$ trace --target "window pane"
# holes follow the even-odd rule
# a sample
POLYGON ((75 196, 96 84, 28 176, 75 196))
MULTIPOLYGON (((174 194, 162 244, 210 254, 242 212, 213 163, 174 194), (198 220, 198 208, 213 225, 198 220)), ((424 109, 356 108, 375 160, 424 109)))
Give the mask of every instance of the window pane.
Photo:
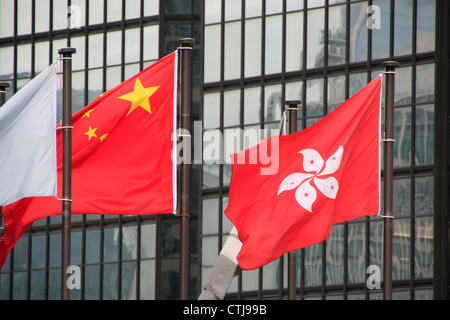
POLYGON ((332 229, 329 237, 326 241, 326 284, 328 285, 343 284, 344 270, 344 229, 343 225, 335 225, 332 229))
POLYGON ((99 263, 100 261, 100 230, 88 230, 85 235, 86 239, 85 241, 87 250, 85 250, 85 263, 88 264, 95 263, 99 263))
POLYGON ((122 18, 122 0, 106 0, 107 16, 107 22, 115 21, 123 19, 122 18))
POLYGON ((308 20, 307 35, 307 68, 318 68, 324 66, 324 45, 323 43, 325 18, 324 17, 324 9, 314 10, 308 11, 308 15, 307 22, 308 20))
POLYGON ((49 43, 47 42, 37 42, 39 43, 35 43, 35 60, 34 69, 35 75, 39 73, 49 66, 49 43))
POLYGON ((192 10, 191 5, 191 1, 168 0, 165 0, 165 13, 168 14, 190 14, 192 10))
POLYGON ((233 22, 231 23, 226 23, 225 25, 224 64, 224 80, 240 78, 241 62, 241 22, 233 22))
POLYGON ((140 60, 140 29, 136 28, 137 29, 129 29, 125 30, 125 63, 134 62, 136 62, 140 60))
POLYGON ((204 16, 205 20, 205 24, 220 22, 221 20, 221 0, 210 0, 204 2, 205 10, 205 14, 204 16))
POLYGON ((4 80, 11 79, 13 78, 14 56, 14 48, 12 47, 3 47, 1 48, 0 49, 0 80, 4 80))
POLYGON ((349 84, 349 97, 351 97, 359 91, 365 86, 367 85, 367 74, 365 73, 358 73, 356 74, 351 74, 349 75, 349 79, 350 83, 349 84))
POLYGON ((84 75, 85 75, 84 71, 80 71, 76 72, 72 72, 72 105, 73 109, 72 112, 74 113, 80 110, 85 106, 84 99, 85 79, 84 75))
POLYGON ((286 15, 286 72, 300 70, 303 68, 303 11, 298 13, 292 13, 286 15))
POLYGON ((319 116, 323 115, 324 109, 323 107, 324 103, 324 79, 316 79, 307 81, 306 88, 306 96, 307 100, 306 105, 306 116, 309 117, 315 116, 319 116))
POLYGON ((113 67, 107 68, 106 73, 106 90, 109 90, 113 88, 117 85, 121 83, 121 67, 119 66, 115 67, 113 67))
POLYGON ((261 87, 257 87, 253 88, 244 88, 244 124, 249 124, 256 123, 260 122, 261 104, 261 87))
POLYGON ((115 228, 105 228, 103 231, 103 261, 106 262, 110 262, 117 261, 118 259, 118 242, 119 230, 116 226, 115 228))
POLYGON ((338 6, 336 7, 331 7, 329 10, 328 50, 328 65, 338 65, 346 63, 346 6, 338 6))
POLYGON ((266 17, 265 40, 265 74, 270 74, 277 73, 281 72, 282 56, 282 24, 283 20, 281 15, 266 17))
POLYGON ((216 234, 220 231, 218 229, 219 223, 219 199, 216 198, 212 199, 203 199, 202 204, 202 235, 212 234, 216 234))
POLYGON ((144 60, 154 60, 158 59, 159 55, 159 26, 155 25, 157 26, 150 26, 144 27, 143 32, 144 32, 143 37, 144 37, 143 42, 143 54, 144 60))
POLYGON ((137 263, 135 261, 131 262, 122 263, 121 278, 121 300, 136 300, 137 268, 137 263))
POLYGON ((102 94, 103 90, 103 70, 101 69, 98 69, 94 70, 89 70, 88 73, 88 103, 92 102, 93 100, 102 94))
POLYGON ((53 24, 52 29, 55 30, 66 29, 67 27, 67 15, 65 14, 60 14, 62 13, 66 13, 68 5, 67 4, 67 0, 59 0, 57 1, 53 1, 53 24))
POLYGON ((366 267, 365 263, 366 257, 365 247, 366 239, 365 224, 361 223, 357 223, 355 224, 349 224, 348 229, 348 244, 347 242, 348 250, 348 261, 347 259, 348 266, 347 275, 349 283, 360 283, 365 282, 366 276, 366 267))
POLYGON ((89 49, 88 54, 88 64, 89 68, 92 68, 99 67, 103 66, 103 34, 96 34, 94 35, 89 35, 88 42, 89 49))
POLYGON ((351 4, 350 29, 350 37, 349 41, 350 49, 350 54, 349 61, 354 62, 367 60, 368 29, 366 24, 367 20, 367 2, 363 2, 361 3, 357 3, 351 4))
MULTIPOLYGON (((410 263, 411 259, 410 248, 410 241, 411 237, 410 226, 410 219, 395 219, 393 223, 393 250, 393 262, 392 264, 393 280, 400 280, 409 279, 410 275, 410 263)), ((394 210, 394 217, 396 215, 394 210)))
POLYGON ((137 226, 127 226, 122 228, 122 260, 133 260, 137 258, 137 246, 138 242, 137 235, 137 226))
POLYGON ((263 266, 263 270, 262 272, 263 278, 262 280, 263 290, 267 290, 276 289, 280 287, 279 271, 280 267, 280 260, 278 259, 276 260, 271 262, 263 266))
POLYGON ((248 18, 252 17, 261 16, 262 14, 262 0, 245 0, 245 17, 248 18))
POLYGON ((405 167, 410 166, 411 162, 411 110, 410 106, 405 108, 399 108, 394 110, 394 140, 395 138, 394 147, 394 168, 405 167))
POLYGON ((421 218, 415 219, 414 256, 414 277, 418 279, 429 278, 433 278, 433 257, 434 253, 433 234, 433 217, 427 217, 425 218, 421 218))
POLYGON ((13 275, 13 300, 25 300, 27 295, 27 273, 25 272, 15 272, 13 275))
POLYGON ((325 4, 325 0, 307 0, 307 6, 308 8, 312 8, 322 6, 326 5, 325 4))
POLYGON ((328 87, 327 91, 328 99, 327 108, 328 106, 328 112, 330 112, 340 105, 345 102, 346 79, 346 77, 344 76, 335 76, 337 77, 332 77, 328 78, 328 87))
POLYGON ((262 25, 262 21, 259 17, 258 19, 245 20, 245 48, 244 52, 245 56, 244 69, 244 73, 245 77, 257 76, 261 74, 261 57, 262 25))
POLYGON ((36 33, 49 31, 50 11, 50 5, 49 0, 35 0, 35 31, 36 33))
POLYGON ((151 258, 155 258, 156 254, 156 224, 146 224, 141 226, 141 244, 140 255, 141 259, 151 258))
POLYGON ((204 48, 204 82, 220 81, 221 52, 221 45, 220 25, 214 25, 205 27, 205 33, 204 37, 205 41, 204 48))
POLYGON ((75 231, 77 232, 72 231, 71 234, 71 264, 80 265, 82 261, 82 243, 83 245, 82 238, 82 232, 80 231, 75 231))
POLYGON ((86 5, 85 7, 86 1, 84 0, 71 0, 70 4, 71 4, 67 11, 70 16, 67 23, 69 28, 80 28, 85 26, 86 24, 86 5), (69 10, 70 7, 70 12, 69 10))
POLYGON ((299 10, 303 9, 303 0, 287 0, 286 7, 286 11, 290 11, 299 10))
POLYGON ((395 1, 394 34, 394 55, 397 56, 411 54, 412 52, 412 30, 413 0, 405 0, 403 1, 395 1))
POLYGON ((47 236, 43 235, 32 236, 31 251, 31 268, 34 269, 43 268, 45 267, 46 247, 46 237, 47 236))
POLYGON ((434 105, 422 105, 416 107, 416 122, 415 124, 416 128, 415 137, 415 165, 433 164, 434 160, 434 105))
POLYGON ((128 19, 138 18, 140 17, 141 7, 141 0, 127 0, 125 3, 125 18, 128 19))
POLYGON ((17 17, 18 21, 17 26, 17 34, 19 35, 26 34, 30 34, 31 32, 31 10, 32 6, 31 4, 31 0, 18 0, 17 3, 17 17))
POLYGON ((120 64, 122 60, 122 56, 121 58, 122 52, 122 32, 120 31, 117 31, 113 32, 107 33, 107 50, 106 63, 108 66, 120 64))
POLYGON ((435 68, 434 64, 428 64, 426 65, 420 65, 416 67, 416 103, 433 102, 435 99, 435 68))
POLYGON ((220 93, 205 93, 203 98, 204 102, 204 114, 203 112, 204 129, 215 128, 220 128, 220 93))
POLYGON ((30 299, 33 300, 44 300, 45 296, 45 272, 44 270, 40 270, 38 271, 32 271, 30 274, 30 299))
POLYGON ((313 245, 305 248, 305 274, 304 272, 305 281, 304 285, 307 287, 322 285, 322 243, 319 244, 313 245))
POLYGON ((416 177, 415 180, 415 211, 414 213, 416 216, 421 215, 433 215, 434 191, 434 181, 433 177, 416 177))
POLYGON ((412 67, 407 67, 405 68, 400 68, 396 69, 395 82, 395 92, 394 105, 396 106, 403 105, 407 105, 412 103, 412 88, 411 84, 412 74, 412 67))
POLYGON ((103 283, 102 292, 102 299, 105 300, 115 300, 119 297, 117 296, 118 274, 118 265, 119 264, 116 263, 112 264, 105 264, 103 267, 103 278, 102 285, 103 283))
POLYGON ((85 268, 84 289, 84 299, 87 300, 98 300, 100 296, 99 293, 99 273, 100 269, 99 265, 95 265, 91 266, 86 266, 85 268))
POLYGON ((28 246, 28 236, 24 236, 20 238, 19 238, 14 247, 14 262, 13 269, 16 270, 23 270, 27 269, 28 246))
POLYGON ((61 253, 62 249, 61 244, 61 233, 56 233, 58 234, 50 234, 49 241, 49 267, 60 267, 61 265, 61 253))
POLYGON ((243 0, 228 0, 226 1, 225 2, 225 21, 233 20, 242 18, 241 17, 241 12, 242 6, 241 1, 243 0))
POLYGON ((0 37, 9 37, 14 35, 14 1, 8 0, 0 0, 0 37))
POLYGON ((395 179, 393 185, 393 213, 394 217, 403 217, 411 215, 411 179, 395 179))
POLYGON ((264 90, 265 92, 265 116, 264 118, 265 122, 279 121, 281 119, 281 115, 284 110, 284 106, 281 101, 281 85, 273 85, 269 86, 266 86, 264 90))
POLYGON ((31 47, 30 43, 25 45, 21 45, 17 46, 17 78, 26 78, 31 77, 31 47))
POLYGON ((147 0, 145 1, 144 2, 144 16, 148 16, 157 15, 159 14, 159 0, 147 0))
POLYGON ((266 8, 265 6, 266 15, 278 13, 281 13, 283 8, 283 0, 266 0, 266 8))
POLYGON ((416 42, 417 46, 416 49, 418 53, 422 52, 435 51, 435 36, 436 14, 436 0, 418 0, 417 3, 417 35, 416 42))
POLYGON ((389 57, 390 29, 391 28, 390 23, 391 19, 390 18, 391 13, 390 10, 390 1, 380 0, 373 0, 373 5, 380 8, 380 15, 376 17, 382 20, 379 23, 380 28, 375 28, 375 27, 371 29, 372 33, 372 59, 380 59, 389 57))
POLYGON ((95 1, 90 1, 88 2, 89 6, 89 24, 93 25, 94 24, 98 24, 103 23, 104 19, 104 0, 97 0, 95 1))
POLYGON ((155 299, 155 263, 154 259, 149 261, 140 261, 140 281, 139 285, 140 291, 139 290, 140 296, 140 300, 151 300, 155 299))
POLYGON ((223 111, 224 117, 224 127, 232 126, 240 124, 240 90, 233 90, 224 92, 224 113, 223 111))

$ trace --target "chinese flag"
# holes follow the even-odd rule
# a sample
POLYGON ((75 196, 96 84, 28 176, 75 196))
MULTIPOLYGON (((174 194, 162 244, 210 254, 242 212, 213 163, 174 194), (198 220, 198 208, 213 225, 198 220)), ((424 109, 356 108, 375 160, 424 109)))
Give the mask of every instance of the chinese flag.
MULTIPOLYGON (((176 209, 176 159, 173 154, 176 150, 176 140, 172 136, 176 129, 176 85, 177 53, 174 52, 155 63, 143 71, 103 94, 82 110, 73 115, 72 170, 72 214, 129 214, 133 215, 174 213, 176 209)), ((24 199, 2 208, 5 224, 4 237, 0 239, 0 267, 4 264, 10 250, 23 233, 37 220, 49 216, 61 214, 61 202, 54 197, 38 197, 24 199)), ((61 194, 62 176, 62 132, 57 131, 59 193, 61 194)))
POLYGON ((243 246, 237 258, 240 268, 247 270, 258 268, 278 258, 287 252, 322 242, 329 236, 332 225, 365 216, 371 216, 379 213, 380 149, 380 108, 381 76, 379 76, 350 99, 313 125, 299 132, 287 136, 273 137, 264 140, 258 145, 233 155, 232 174, 229 193, 229 203, 225 211, 226 215, 236 227, 243 246))

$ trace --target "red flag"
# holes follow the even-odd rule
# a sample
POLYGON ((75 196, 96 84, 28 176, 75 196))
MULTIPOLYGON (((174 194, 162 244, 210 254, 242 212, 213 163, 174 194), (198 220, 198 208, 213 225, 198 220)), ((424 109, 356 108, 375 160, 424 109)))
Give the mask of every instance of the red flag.
POLYGON ((225 213, 236 227, 243 246, 237 258, 240 268, 247 270, 258 268, 278 258, 287 252, 322 242, 329 236, 332 225, 360 217, 376 215, 379 211, 380 149, 380 108, 381 76, 379 76, 354 96, 315 124, 299 132, 287 136, 273 137, 264 140, 258 145, 233 155, 232 174, 230 185, 229 200, 225 213), (260 156, 254 165, 255 154, 260 156), (270 155, 270 162, 263 155, 270 155))
MULTIPOLYGON (((176 85, 177 53, 174 52, 155 63, 143 71, 102 95, 80 111, 73 115, 72 170, 72 214, 155 214, 174 213, 176 209, 177 190, 176 181, 176 159, 173 154, 176 150, 176 140, 172 136, 176 129, 176 85)), ((49 216, 61 214, 61 203, 54 197, 41 197, 24 199, 2 208, 5 224, 4 237, 0 239, 0 267, 4 263, 10 250, 22 234, 37 220, 49 216)), ((60 192, 62 183, 62 133, 58 130, 57 138, 58 148, 58 174, 60 192)))

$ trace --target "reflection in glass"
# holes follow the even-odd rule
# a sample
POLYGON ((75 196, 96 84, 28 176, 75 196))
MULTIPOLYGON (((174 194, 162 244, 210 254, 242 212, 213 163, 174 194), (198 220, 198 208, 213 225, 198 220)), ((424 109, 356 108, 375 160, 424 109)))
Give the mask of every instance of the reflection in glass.
POLYGON ((328 34, 328 65, 338 65, 346 63, 346 6, 338 6, 336 7, 330 7, 329 11, 328 34))
POLYGON ((31 246, 31 268, 34 269, 43 268, 45 267, 46 247, 47 239, 45 235, 37 235, 30 238, 32 239, 31 246))
POLYGON ((192 10, 191 3, 191 1, 168 0, 167 0, 164 1, 165 7, 165 13, 168 14, 190 14, 192 10))
POLYGON ((82 232, 80 231, 72 231, 71 234, 71 261, 70 259, 71 264, 80 265, 82 262, 82 232))
POLYGON ((87 300, 98 300, 100 296, 99 293, 99 274, 100 266, 98 265, 93 265, 91 266, 86 266, 84 270, 84 299, 87 300))
POLYGON ((257 76, 261 74, 261 54, 262 36, 261 32, 262 28, 262 21, 259 17, 258 19, 245 20, 245 32, 244 65, 244 76, 247 77, 257 76))
POLYGON ((155 263, 154 259, 149 261, 140 261, 140 279, 139 288, 140 288, 139 292, 141 300, 150 300, 155 299, 155 263))
POLYGON ((137 270, 137 264, 135 260, 131 262, 126 262, 122 263, 121 268, 121 300, 136 300, 137 270))
POLYGON ((88 247, 90 249, 85 251, 85 263, 87 264, 98 263, 100 262, 100 230, 89 230, 87 231, 86 232, 85 239, 85 243, 89 244, 88 247))
POLYGON ((159 55, 159 45, 158 47, 159 39, 159 26, 155 25, 156 26, 147 26, 143 28, 143 59, 146 60, 154 60, 158 59, 159 55))
POLYGON ((431 278, 433 277, 433 267, 434 263, 433 258, 434 254, 433 225, 433 217, 415 218, 414 239, 414 277, 418 279, 431 278))
POLYGON ((366 256, 365 248, 366 238, 366 229, 364 223, 357 223, 353 224, 348 224, 348 237, 347 239, 348 255, 347 259, 348 267, 347 273, 348 283, 360 283, 365 282, 366 276, 366 262, 365 264, 366 256))
POLYGON ((411 54, 412 52, 412 37, 413 29, 412 31, 413 9, 413 0, 404 0, 402 1, 395 1, 395 6, 394 10, 395 14, 394 21, 394 55, 397 56, 411 54))
POLYGON ((282 24, 283 20, 281 15, 274 16, 266 17, 265 36, 265 74, 270 74, 277 73, 281 72, 282 54, 282 31, 283 29, 282 24))
POLYGON ((286 15, 286 72, 293 71, 301 70, 303 67, 303 12, 296 13, 291 13, 286 15))
POLYGON ((433 164, 434 160, 434 133, 435 129, 434 120, 434 105, 420 105, 416 106, 415 133, 415 165, 433 164))
POLYGON ((328 113, 330 112, 340 105, 345 102, 346 76, 337 76, 335 77, 328 77, 328 87, 327 92, 328 98, 327 96, 328 102, 327 100, 328 113))
POLYGON ((122 56, 122 32, 120 31, 113 31, 115 32, 111 32, 107 33, 106 50, 106 63, 108 66, 120 64, 122 59, 121 54, 122 56))
POLYGON ((103 274, 102 289, 102 299, 105 300, 113 300, 117 299, 118 272, 118 266, 117 262, 112 264, 107 264, 103 265, 102 276, 103 274))
POLYGON ((324 66, 324 26, 325 24, 324 9, 318 9, 314 10, 308 11, 307 25, 307 68, 318 68, 324 66))
POLYGON ((220 25, 214 25, 210 26, 206 26, 204 30, 204 69, 204 82, 212 82, 220 80, 221 52, 221 37, 220 33, 221 29, 220 25))
POLYGON ((141 226, 141 242, 140 255, 141 259, 154 258, 155 258, 156 254, 156 224, 146 224, 141 226))
POLYGON ((116 226, 115 228, 107 228, 103 229, 103 261, 106 262, 110 262, 117 261, 118 259, 118 244, 119 230, 116 226))
POLYGON ((122 260, 133 260, 137 258, 137 241, 138 243, 137 234, 137 226, 133 225, 134 226, 130 226, 122 227, 122 260))
POLYGON ((1 47, 0 50, 0 80, 4 80, 11 79, 13 78, 14 56, 14 48, 12 47, 1 47))
POLYGON ((88 87, 87 85, 88 91, 88 103, 92 102, 92 101, 103 93, 103 70, 101 69, 97 69, 93 70, 89 70, 88 73, 88 87))
POLYGON ((354 62, 367 60, 368 29, 366 24, 368 16, 367 13, 367 2, 363 2, 359 3, 352 3, 350 11, 350 40, 349 38, 350 54, 349 61, 354 62))
POLYGON ((71 38, 71 47, 75 48, 76 50, 76 56, 74 55, 72 62, 72 68, 74 71, 78 70, 85 69, 85 37, 83 36, 81 37, 75 37, 71 38))
POLYGON ((384 221, 375 221, 371 220, 370 223, 370 235, 369 254, 370 252, 369 261, 369 265, 375 265, 382 266, 384 259, 384 244, 383 240, 384 226, 384 221))
POLYGON ((49 267, 60 267, 61 265, 61 250, 62 252, 61 243, 61 233, 58 233, 54 234, 50 234, 49 239, 49 267))
POLYGON ((349 77, 349 97, 351 97, 359 91, 365 86, 367 85, 367 73, 358 73, 356 74, 350 74, 349 77))
MULTIPOLYGON (((410 276, 411 249, 410 244, 411 235, 410 232, 410 219, 395 219, 393 222, 393 255, 395 258, 392 263, 393 280, 399 280, 408 279, 410 276)), ((396 212, 394 210, 394 216, 396 216, 396 212)))
POLYGON ((224 62, 224 80, 239 78, 240 77, 241 63, 241 22, 236 22, 226 23, 225 25, 224 62))
POLYGON ((72 72, 72 112, 74 113, 82 109, 85 105, 84 99, 85 81, 85 76, 84 78, 85 72, 83 71, 72 72))
POLYGON ((207 279, 217 259, 218 253, 218 237, 214 236, 215 237, 203 237, 202 240, 202 276, 203 281, 207 279))
POLYGON ((256 270, 243 271, 241 272, 242 284, 242 291, 246 292, 249 291, 253 291, 258 290, 259 286, 259 269, 254 269, 256 270))
POLYGON ((26 78, 31 77, 31 45, 29 44, 24 44, 26 45, 21 45, 17 46, 17 78, 26 78))
POLYGON ((279 280, 281 271, 280 268, 280 261, 281 260, 277 259, 263 266, 262 276, 263 274, 262 284, 263 290, 277 289, 280 285, 279 280))
MULTIPOLYGON (((38 271, 31 271, 30 276, 30 300, 44 300, 45 298, 45 279, 46 279, 44 270, 40 270, 38 271)), ((3 298, 1 297, 0 297, 1 300, 3 298)))

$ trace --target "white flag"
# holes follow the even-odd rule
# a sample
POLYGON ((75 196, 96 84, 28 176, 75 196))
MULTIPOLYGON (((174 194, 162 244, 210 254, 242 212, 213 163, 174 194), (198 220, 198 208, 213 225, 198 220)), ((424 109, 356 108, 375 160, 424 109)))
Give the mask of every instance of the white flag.
POLYGON ((5 206, 25 197, 44 196, 56 196, 57 171, 56 160, 56 134, 55 130, 56 124, 56 62, 46 69, 28 83, 17 93, 6 102, 0 109, 0 205, 5 206))

